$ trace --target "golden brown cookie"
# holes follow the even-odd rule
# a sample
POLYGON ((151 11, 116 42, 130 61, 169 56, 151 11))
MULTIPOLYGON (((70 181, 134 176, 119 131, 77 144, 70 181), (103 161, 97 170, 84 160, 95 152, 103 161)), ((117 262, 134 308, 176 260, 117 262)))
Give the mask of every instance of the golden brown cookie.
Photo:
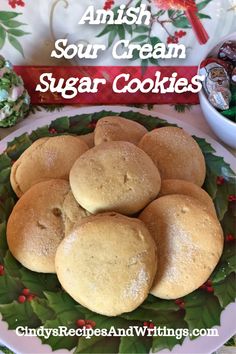
POLYGON ((105 142, 114 141, 127 141, 137 145, 141 139, 147 132, 146 128, 140 124, 134 121, 124 118, 117 116, 110 116, 102 118, 98 121, 95 130, 95 138, 94 136, 95 146, 105 142))
POLYGON ((195 184, 194 183, 182 180, 172 179, 168 179, 170 180, 163 180, 161 184, 161 189, 158 195, 158 197, 175 194, 180 194, 185 195, 196 198, 198 201, 202 203, 203 207, 205 210, 210 212, 213 216, 217 218, 216 212, 213 201, 207 192, 195 184))
POLYGON ((56 271, 60 282, 63 287, 77 302, 95 312, 108 316, 115 316, 125 312, 131 311, 138 307, 146 298, 152 284, 156 271, 157 263, 155 243, 144 224, 140 220, 113 213, 107 213, 89 217, 75 226, 73 230, 62 242, 58 248, 56 255, 56 271))
POLYGON ((158 255, 158 267, 155 279, 150 293, 162 299, 176 299, 185 296, 200 287, 209 277, 218 263, 223 250, 223 233, 219 222, 210 214, 203 210, 202 205, 194 198, 182 195, 170 195, 159 198, 147 206, 141 214, 140 219, 145 223, 156 242, 158 255))
POLYGON ((7 226, 7 239, 10 251, 17 260, 27 268, 33 271, 47 273, 55 273, 55 268, 54 262, 56 250, 59 244, 64 237, 66 232, 71 230, 74 222, 77 222, 89 214, 79 206, 72 195, 68 181, 56 179, 43 182, 35 185, 26 192, 19 200, 16 204, 9 218, 7 226))
POLYGON ((49 137, 42 138, 34 142, 20 157, 14 164, 11 171, 10 181, 13 189, 19 198, 31 187, 35 184, 43 181, 56 178, 68 180, 70 170, 77 158, 87 151, 88 147, 86 143, 77 137, 66 135, 63 136, 49 137))
POLYGON ((82 207, 92 213, 96 213, 106 211, 115 211, 124 214, 130 215, 139 211, 143 208, 156 197, 160 189, 160 176, 158 170, 148 155, 136 146, 128 142, 121 142, 115 141, 98 145, 85 153, 75 162, 70 174, 70 185, 75 198, 82 207))
POLYGON ((141 140, 138 146, 146 152, 150 156, 160 172, 162 180, 165 179, 180 179, 192 182, 200 186, 202 186, 205 180, 206 172, 205 160, 201 150, 193 138, 186 132, 182 129, 174 127, 162 127, 154 130, 146 134, 141 140))

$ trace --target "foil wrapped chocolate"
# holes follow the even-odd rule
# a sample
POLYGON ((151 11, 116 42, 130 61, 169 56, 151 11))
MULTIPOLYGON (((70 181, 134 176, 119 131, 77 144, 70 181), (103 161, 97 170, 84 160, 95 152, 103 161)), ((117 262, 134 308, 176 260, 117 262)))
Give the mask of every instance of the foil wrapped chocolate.
POLYGON ((225 42, 224 42, 220 49, 219 50, 218 56, 220 59, 232 62, 235 66, 236 64, 236 41, 230 40, 225 42))
POLYGON ((203 86, 208 96, 214 90, 218 87, 222 87, 227 88, 229 89, 230 85, 230 75, 233 69, 231 65, 227 63, 216 58, 208 58, 202 62, 200 70, 200 75, 204 75, 205 76, 205 80, 203 84, 203 86))
POLYGON ((15 125, 19 121, 23 119, 27 115, 29 108, 30 102, 30 98, 27 91, 24 86, 22 78, 15 73, 11 64, 9 61, 0 56, 0 127, 7 127, 15 125))
POLYGON ((216 108, 223 111, 224 110, 228 110, 230 106, 231 96, 231 91, 227 88, 220 86, 218 87, 217 87, 209 94, 208 98, 210 103, 216 108))

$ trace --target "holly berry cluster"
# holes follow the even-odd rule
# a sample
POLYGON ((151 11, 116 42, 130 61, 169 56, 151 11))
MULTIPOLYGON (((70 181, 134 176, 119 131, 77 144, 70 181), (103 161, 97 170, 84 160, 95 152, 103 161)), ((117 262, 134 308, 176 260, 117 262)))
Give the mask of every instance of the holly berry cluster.
POLYGON ((179 39, 180 39, 186 35, 187 33, 185 31, 181 30, 180 31, 176 31, 174 34, 174 36, 169 35, 167 39, 167 44, 171 44, 172 43, 176 44, 179 43, 179 39))
POLYGON ((228 199, 230 203, 231 202, 235 202, 236 200, 236 195, 235 194, 233 195, 229 195, 228 199))
POLYGON ((25 5, 24 1, 22 0, 8 0, 8 4, 13 8, 16 8, 18 6, 24 7, 25 5))
POLYGON ((115 3, 115 1, 113 0, 106 0, 103 7, 104 10, 110 10, 115 3))
POLYGON ((35 299, 36 295, 32 294, 29 289, 26 288, 22 290, 21 295, 19 295, 18 300, 19 303, 25 303, 27 301, 31 301, 35 299))
POLYGON ((212 293, 214 292, 214 288, 212 286, 212 282, 213 281, 209 280, 201 286, 200 289, 207 291, 208 293, 212 293))
POLYGON ((176 299, 175 302, 175 304, 179 306, 180 309, 184 309, 185 308, 185 304, 183 300, 181 299, 176 299))
POLYGON ((80 328, 93 329, 96 325, 96 323, 94 321, 90 320, 88 320, 80 319, 76 321, 76 324, 78 328, 80 328))

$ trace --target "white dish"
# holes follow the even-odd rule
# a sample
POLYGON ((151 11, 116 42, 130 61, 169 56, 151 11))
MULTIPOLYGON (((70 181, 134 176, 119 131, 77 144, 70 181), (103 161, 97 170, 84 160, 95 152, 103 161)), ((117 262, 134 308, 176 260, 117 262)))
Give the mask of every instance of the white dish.
MULTIPOLYGON (((230 120, 225 117, 218 111, 214 108, 207 98, 203 89, 199 94, 201 108, 208 123, 216 135, 225 143, 235 149, 236 149, 236 123, 230 120)), ((222 39, 216 47, 212 48, 206 57, 213 56, 217 57, 217 53, 219 49, 224 42, 228 40, 236 40, 236 31, 230 35, 222 39)))
MULTIPOLYGON (((48 124, 52 121, 61 116, 72 116, 76 114, 89 114, 101 111, 102 110, 111 110, 115 112, 130 111, 130 110, 157 117, 164 119, 171 123, 175 123, 182 127, 191 134, 206 139, 216 151, 216 155, 224 157, 225 161, 229 163, 234 171, 236 171, 236 161, 234 156, 230 154, 227 150, 214 140, 204 133, 188 124, 182 122, 177 119, 173 119, 164 114, 158 114, 158 112, 142 110, 128 107, 118 106, 100 106, 96 107, 84 107, 76 109, 75 108, 64 110, 62 114, 58 113, 41 113, 34 115, 31 123, 19 129, 5 138, 0 143, 0 154, 7 148, 7 143, 11 141, 16 137, 24 133, 28 133, 37 128, 48 124), (43 116, 44 118, 35 119, 37 115, 39 116, 43 116)), ((161 354, 210 354, 225 343, 228 339, 234 335, 236 331, 236 324, 235 320, 236 312, 236 301, 227 306, 227 308, 221 313, 221 326, 217 326, 219 333, 219 337, 202 337, 192 341, 188 339, 185 340, 182 346, 178 345, 170 352, 169 350, 163 350, 158 353, 161 354)), ((47 345, 43 345, 38 338, 24 337, 17 337, 15 332, 7 329, 7 324, 0 320, 0 341, 15 352, 24 354, 28 353, 32 354, 47 353, 52 353, 52 349, 47 345)), ((62 354, 70 353, 66 349, 53 352, 56 354, 62 354)))

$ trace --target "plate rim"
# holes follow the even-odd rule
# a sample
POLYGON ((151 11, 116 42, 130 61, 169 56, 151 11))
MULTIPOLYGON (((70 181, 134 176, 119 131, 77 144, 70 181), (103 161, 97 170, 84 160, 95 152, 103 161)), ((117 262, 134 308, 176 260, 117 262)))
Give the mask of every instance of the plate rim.
MULTIPOLYGON (((188 123, 182 121, 177 118, 172 118, 168 115, 157 111, 137 108, 128 106, 85 106, 81 107, 73 107, 57 112, 39 112, 35 114, 29 114, 34 119, 30 122, 8 135, 0 141, 0 154, 3 153, 7 146, 7 143, 25 133, 29 133, 33 130, 48 124, 52 121, 56 119, 67 115, 72 116, 82 114, 92 114, 103 110, 112 111, 118 113, 132 111, 166 120, 183 128, 191 134, 196 135, 207 140, 215 150, 215 154, 224 158, 226 162, 230 164, 231 168, 236 172, 236 159, 229 151, 214 139, 204 132, 188 123)), ((159 351, 158 354, 210 354, 221 346, 231 337, 235 334, 236 330, 235 316, 236 314, 236 301, 231 303, 222 311, 220 319, 221 325, 213 327, 218 329, 219 333, 219 337, 200 337, 192 341, 188 338, 185 339, 182 345, 177 345, 170 351, 166 349, 159 351), (230 326, 231 323, 235 325, 230 326)), ((54 351, 48 344, 43 344, 39 338, 35 337, 18 337, 14 330, 9 330, 7 322, 3 321, 0 313, 0 341, 14 351, 18 353, 31 353, 33 347, 36 354, 45 353, 65 354, 74 352, 66 349, 62 349, 54 351)))

